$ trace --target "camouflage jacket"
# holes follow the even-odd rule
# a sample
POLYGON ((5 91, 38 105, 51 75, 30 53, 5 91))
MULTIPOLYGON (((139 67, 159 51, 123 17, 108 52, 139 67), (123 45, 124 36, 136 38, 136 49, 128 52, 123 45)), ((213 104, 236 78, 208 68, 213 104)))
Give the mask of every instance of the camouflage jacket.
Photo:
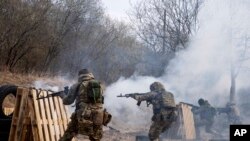
POLYGON ((70 88, 68 93, 63 99, 63 103, 64 105, 68 105, 72 104, 75 100, 78 94, 78 89, 81 83, 77 83, 73 84, 70 88))
POLYGON ((200 116, 201 119, 207 120, 209 121, 213 121, 216 114, 216 111, 214 107, 213 107, 209 104, 203 104, 205 105, 201 105, 198 109, 193 110, 193 113, 200 116))
POLYGON ((135 98, 136 100, 141 101, 150 101, 150 102, 153 106, 153 113, 156 114, 161 113, 167 110, 171 110, 175 108, 176 107, 174 97, 172 93, 165 91, 155 92, 157 91, 152 91, 150 92, 144 93, 140 93, 143 95, 136 95, 135 98))

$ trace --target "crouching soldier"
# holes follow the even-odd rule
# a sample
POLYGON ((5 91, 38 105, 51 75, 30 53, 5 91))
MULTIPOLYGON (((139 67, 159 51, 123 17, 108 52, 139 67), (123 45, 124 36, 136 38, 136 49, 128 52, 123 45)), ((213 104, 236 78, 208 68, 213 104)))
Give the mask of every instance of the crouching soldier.
POLYGON ((163 85, 159 82, 155 82, 150 85, 150 92, 144 93, 142 94, 136 93, 133 95, 131 94, 130 96, 135 99, 139 102, 144 101, 150 102, 153 106, 153 117, 151 118, 152 122, 148 134, 150 141, 158 141, 161 133, 168 130, 169 129, 171 124, 176 120, 177 116, 176 106, 174 96, 171 92, 166 91, 163 85))

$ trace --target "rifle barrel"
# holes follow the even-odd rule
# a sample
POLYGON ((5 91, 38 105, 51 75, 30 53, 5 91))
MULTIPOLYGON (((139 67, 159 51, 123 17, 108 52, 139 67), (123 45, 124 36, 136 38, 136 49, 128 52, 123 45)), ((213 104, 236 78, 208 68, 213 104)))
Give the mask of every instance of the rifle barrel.
POLYGON ((125 95, 119 94, 121 95, 117 95, 117 97, 126 97, 126 95, 125 95))
POLYGON ((37 100, 42 99, 46 99, 44 98, 52 97, 48 95, 46 96, 38 97, 37 100))

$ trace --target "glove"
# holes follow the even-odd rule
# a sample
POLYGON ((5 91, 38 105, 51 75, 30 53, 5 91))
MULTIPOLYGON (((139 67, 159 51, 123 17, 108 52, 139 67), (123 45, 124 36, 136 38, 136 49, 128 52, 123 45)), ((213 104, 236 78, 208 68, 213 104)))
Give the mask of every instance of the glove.
POLYGON ((67 95, 69 91, 69 86, 65 86, 64 89, 64 94, 67 95))

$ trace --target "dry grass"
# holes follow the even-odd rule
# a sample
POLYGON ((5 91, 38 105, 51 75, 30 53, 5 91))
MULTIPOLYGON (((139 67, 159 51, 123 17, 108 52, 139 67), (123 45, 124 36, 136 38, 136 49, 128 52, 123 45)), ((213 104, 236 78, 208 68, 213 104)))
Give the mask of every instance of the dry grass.
POLYGON ((59 76, 55 76, 51 77, 45 76, 41 77, 37 75, 29 75, 19 74, 7 72, 0 72, 0 85, 13 85, 27 87, 35 87, 39 86, 36 84, 40 83, 39 88, 44 87, 44 89, 46 89, 50 87, 56 86, 60 88, 62 88, 65 86, 70 84, 74 80, 68 80, 64 78, 59 76))
POLYGON ((25 76, 20 74, 15 74, 8 72, 0 72, 0 85, 7 85, 11 84, 15 85, 30 86, 33 82, 34 81, 39 79, 40 78, 36 76, 32 76, 26 75, 25 76))

